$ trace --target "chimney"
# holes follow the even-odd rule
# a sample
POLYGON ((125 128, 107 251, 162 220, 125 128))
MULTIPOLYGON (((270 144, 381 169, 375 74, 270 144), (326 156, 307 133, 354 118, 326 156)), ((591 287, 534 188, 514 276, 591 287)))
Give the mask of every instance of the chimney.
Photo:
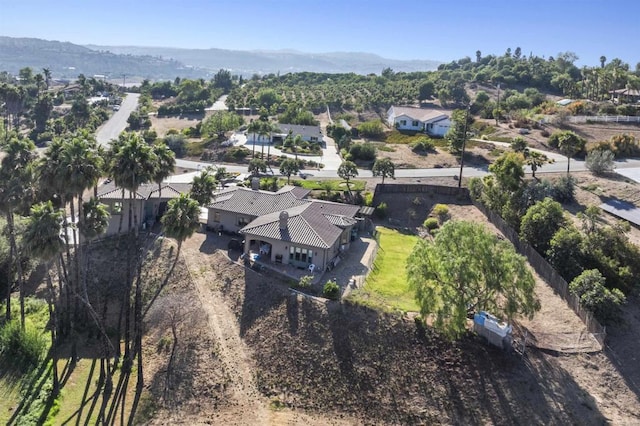
POLYGON ((256 177, 253 177, 251 180, 251 189, 254 190, 259 190, 260 188, 260 178, 256 177))
POLYGON ((287 212, 285 211, 281 211, 279 217, 279 226, 280 230, 284 230, 287 229, 287 224, 289 216, 287 212))

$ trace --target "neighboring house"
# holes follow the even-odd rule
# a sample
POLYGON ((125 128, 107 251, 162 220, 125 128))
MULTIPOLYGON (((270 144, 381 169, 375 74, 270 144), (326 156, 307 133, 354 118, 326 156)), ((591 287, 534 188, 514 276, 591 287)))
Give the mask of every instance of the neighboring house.
POLYGON ((625 88, 626 89, 621 89, 609 91, 611 95, 611 99, 617 103, 619 103, 623 101, 628 102, 640 102, 640 90, 625 88))
POLYGON ((387 111, 388 120, 388 124, 400 130, 408 130, 422 132, 434 136, 443 137, 447 132, 451 126, 451 121, 448 114, 440 110, 401 106, 393 106, 387 111))
POLYGON ((177 197, 182 193, 190 192, 191 184, 187 183, 161 183, 160 189, 157 183, 143 184, 136 193, 132 194, 128 191, 124 190, 124 204, 122 199, 123 189, 118 187, 112 182, 102 184, 98 191, 98 197, 108 208, 111 215, 106 235, 117 234, 122 222, 121 232, 127 231, 129 224, 129 208, 131 203, 132 221, 133 226, 143 227, 152 226, 162 215, 166 210, 168 201, 177 197))
MULTIPOLYGON (((311 126, 277 123, 278 131, 272 132, 270 142, 273 143, 278 143, 283 142, 286 137, 291 133, 292 137, 301 136, 303 140, 312 143, 319 143, 323 142, 323 135, 320 126, 311 126)), ((249 142, 258 141, 256 142, 264 141, 269 142, 269 135, 261 135, 254 133, 247 133, 247 141, 249 142)))
POLYGON ((244 254, 252 252, 261 256, 262 260, 291 265, 306 269, 311 265, 321 271, 332 264, 338 255, 349 248, 354 227, 359 221, 356 216, 360 210, 359 206, 305 199, 309 191, 294 186, 286 186, 276 193, 239 187, 229 189, 220 193, 209 207, 208 227, 242 233, 245 237, 244 254))

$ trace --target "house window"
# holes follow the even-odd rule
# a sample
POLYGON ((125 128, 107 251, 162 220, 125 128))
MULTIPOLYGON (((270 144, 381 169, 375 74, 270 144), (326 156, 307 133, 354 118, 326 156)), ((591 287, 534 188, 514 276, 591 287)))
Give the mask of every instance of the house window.
POLYGON ((406 120, 400 120, 400 124, 403 126, 406 126, 407 122, 406 120))
POLYGON ((249 224, 250 222, 249 218, 244 216, 238 216, 237 219, 237 223, 236 221, 237 226, 242 227, 243 227, 249 224))
POLYGON ((313 142, 318 142, 318 138, 316 137, 310 137, 310 141, 313 142))
POLYGON ((114 202, 111 209, 111 214, 121 214, 122 212, 122 202, 114 202))
POLYGON ((309 249, 299 247, 291 246, 289 250, 290 251, 289 258, 290 261, 295 261, 305 263, 312 263, 313 255, 313 251, 309 249))
POLYGON ((419 124, 419 122, 417 121, 412 121, 412 125, 413 127, 417 127, 419 124))
POLYGON ((218 211, 214 211, 214 219, 213 217, 214 222, 219 223, 220 221, 220 212, 218 211))

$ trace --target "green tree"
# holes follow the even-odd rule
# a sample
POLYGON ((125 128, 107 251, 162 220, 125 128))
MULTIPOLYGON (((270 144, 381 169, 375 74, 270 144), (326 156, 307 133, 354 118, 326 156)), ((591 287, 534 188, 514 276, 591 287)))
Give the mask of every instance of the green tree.
POLYGON ((549 139, 550 146, 558 148, 562 154, 566 156, 568 161, 567 166, 567 175, 570 171, 570 158, 584 150, 586 144, 586 140, 571 131, 561 131, 559 132, 554 132, 549 139))
POLYGON ((489 171, 493 173, 502 188, 511 191, 515 191, 520 187, 521 181, 524 176, 524 159, 522 154, 510 152, 507 152, 497 159, 493 164, 489 166, 489 171))
POLYGON ((461 221, 450 221, 445 223, 436 235, 435 240, 419 240, 407 261, 407 273, 410 284, 415 292, 421 315, 434 318, 434 327, 451 338, 457 338, 465 333, 468 311, 487 311, 501 318, 512 320, 518 313, 531 317, 540 307, 534 291, 535 282, 524 258, 516 253, 510 243, 500 240, 493 234, 478 224, 461 221))
POLYGON ((445 137, 449 142, 450 151, 453 153, 460 153, 464 142, 467 136, 466 131, 468 127, 473 121, 472 117, 470 117, 466 110, 457 109, 453 111, 451 118, 452 126, 446 134, 445 137))
POLYGON ((584 261, 582 250, 584 239, 581 233, 575 227, 563 227, 556 232, 550 242, 550 246, 546 253, 547 259, 560 275, 568 282, 569 282, 583 271, 582 265, 584 261))
POLYGON ((176 259, 178 259, 181 251, 182 243, 194 233, 199 227, 200 206, 197 201, 182 193, 180 196, 169 201, 167 210, 161 219, 164 233, 169 237, 177 240, 178 244, 178 249, 176 253, 176 259))
POLYGON ((524 154, 525 158, 526 164, 530 166, 532 173, 532 177, 535 178, 535 174, 538 168, 542 166, 550 161, 547 156, 541 153, 542 152, 527 149, 524 154))
POLYGON ((593 312, 596 318, 601 321, 607 323, 613 322, 619 319, 621 315, 621 306, 626 303, 626 299, 623 293, 617 288, 610 289, 605 286, 605 277, 596 269, 591 269, 583 272, 569 283, 569 291, 579 297, 582 306, 593 312))
POLYGON ((358 176, 358 172, 356 164, 350 161, 343 161, 339 167, 337 173, 340 178, 346 181, 347 188, 350 194, 351 193, 350 184, 350 180, 358 176))
POLYGON ((544 255, 550 247, 551 240, 558 230, 567 225, 567 222, 562 205, 548 197, 528 208, 526 213, 522 219, 520 233, 521 238, 528 242, 540 253, 544 255))
POLYGON ((57 314, 56 299, 51 276, 51 271, 52 264, 63 250, 64 242, 61 236, 63 231, 62 223, 64 212, 54 208, 52 202, 36 204, 32 207, 25 231, 23 241, 26 251, 44 263, 47 276, 48 303, 50 319, 51 348, 53 385, 52 396, 57 396, 60 386, 57 365, 58 358, 57 353, 57 314))
POLYGON ((419 87, 419 91, 418 100, 422 102, 423 101, 430 99, 435 95, 435 86, 433 82, 427 80, 422 83, 419 87))
POLYGON ((392 159, 386 158, 381 158, 375 161, 372 170, 373 176, 381 176, 383 185, 386 177, 395 178, 395 166, 391 160, 392 159))
POLYGON ((214 176, 210 172, 210 171, 206 169, 201 172, 201 174, 194 177, 189 196, 196 201, 197 201, 200 206, 207 206, 211 202, 214 193, 217 187, 217 182, 214 176))
POLYGON ((300 169, 299 166, 299 162, 294 159, 286 158, 281 163, 279 167, 279 173, 282 175, 287 177, 287 184, 291 183, 290 182, 290 177, 298 173, 300 169))
POLYGON ((228 93, 231 90, 233 83, 230 71, 225 69, 221 69, 213 76, 213 83, 214 87, 218 88, 223 89, 224 93, 228 93))
POLYGON ((1 147, 5 154, 0 163, 0 209, 5 215, 7 222, 7 231, 10 243, 9 272, 9 283, 7 287, 6 309, 5 314, 8 322, 11 318, 11 301, 10 296, 14 278, 16 275, 20 290, 20 309, 21 325, 24 330, 24 281, 21 258, 17 241, 15 217, 16 213, 24 213, 28 210, 35 195, 35 176, 34 172, 35 152, 35 146, 30 140, 14 137, 1 147))
POLYGON ((158 185, 159 197, 161 197, 162 182, 173 173, 175 165, 175 153, 169 148, 165 142, 161 141, 157 141, 152 147, 153 153, 155 157, 156 161, 152 178, 158 185))
POLYGON ((249 161, 248 169, 249 173, 254 176, 258 176, 261 173, 266 173, 267 169, 267 166, 265 161, 261 159, 255 158, 249 161))

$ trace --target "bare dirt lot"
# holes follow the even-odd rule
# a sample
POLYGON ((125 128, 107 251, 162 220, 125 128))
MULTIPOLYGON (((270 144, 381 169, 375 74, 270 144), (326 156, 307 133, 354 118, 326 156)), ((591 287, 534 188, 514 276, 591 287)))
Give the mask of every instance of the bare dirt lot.
MULTIPOLYGON (((158 409, 152 423, 207 424, 522 424, 635 424, 640 422, 640 391, 634 389, 636 352, 623 340, 636 339, 640 317, 637 306, 627 308, 628 326, 611 331, 607 353, 564 355, 529 349, 526 358, 503 353, 470 336, 454 344, 418 327, 408 317, 378 312, 362 307, 334 302, 319 303, 293 293, 271 276, 263 275, 230 261, 223 252, 215 251, 214 235, 197 233, 183 247, 190 278, 180 287, 166 293, 167 302, 177 295, 188 299, 195 315, 179 329, 192 336, 181 338, 183 371, 175 373, 192 379, 171 381, 170 391, 180 396, 158 409)), ((556 327, 555 332, 582 326, 570 309, 548 288, 541 287, 539 294, 545 309, 528 327, 556 327)), ((427 210, 429 203, 443 202, 449 205, 453 216, 483 222, 483 214, 459 199, 424 198, 417 211, 427 210)), ((162 394, 167 367, 157 367, 151 390, 154 395, 162 394)), ((150 331, 147 348, 158 348, 161 337, 170 334, 170 324, 165 322, 164 331, 150 331)), ((407 216, 408 205, 418 207, 408 196, 405 204, 393 203, 406 218, 418 222, 420 218, 407 216)), ((166 350, 156 352, 156 365, 165 366, 170 353, 166 350)))

